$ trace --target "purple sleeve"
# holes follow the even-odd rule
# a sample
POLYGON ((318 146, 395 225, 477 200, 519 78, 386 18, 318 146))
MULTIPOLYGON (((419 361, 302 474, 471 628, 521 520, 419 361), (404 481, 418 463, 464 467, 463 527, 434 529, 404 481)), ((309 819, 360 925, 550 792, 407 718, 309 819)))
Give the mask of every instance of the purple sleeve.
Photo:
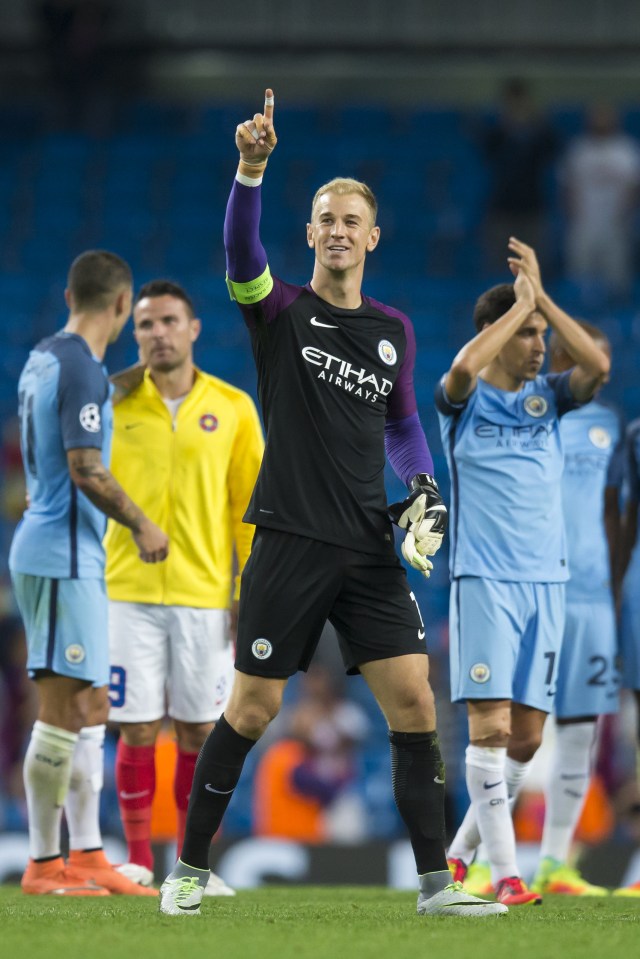
POLYGON ((398 317, 403 322, 406 339, 406 350, 398 374, 388 399, 387 416, 385 427, 385 446, 387 457, 398 477, 407 485, 417 473, 426 472, 433 476, 433 460, 418 416, 413 379, 416 354, 416 343, 413 325, 407 316, 383 306, 384 311, 398 317))
POLYGON ((411 415, 402 419, 393 419, 387 418, 385 426, 385 446, 387 457, 398 477, 408 486, 411 479, 419 473, 423 472, 433 475, 434 469, 433 461, 417 411, 411 415))
POLYGON ((261 187, 247 187, 234 180, 227 206, 224 227, 224 238, 228 277, 237 282, 248 282, 262 275, 267 265, 267 256, 261 242, 259 229, 261 212, 261 187))
MULTIPOLYGON (((261 276, 267 267, 267 255, 260 238, 261 194, 261 187, 248 187, 234 180, 227 205, 224 226, 224 238, 228 278, 238 283, 249 282, 261 276)), ((286 284, 274 277, 272 290, 259 303, 262 319, 268 324, 300 294, 300 288, 286 284)), ((255 323, 255 304, 251 306, 239 305, 248 326, 253 327, 255 323)))
POLYGON ((406 350, 398 374, 388 399, 387 408, 387 416, 395 419, 403 419, 415 413, 417 409, 413 378, 416 355, 416 342, 413 326, 408 317, 401 313, 385 308, 386 312, 396 316, 403 322, 406 339, 406 350))

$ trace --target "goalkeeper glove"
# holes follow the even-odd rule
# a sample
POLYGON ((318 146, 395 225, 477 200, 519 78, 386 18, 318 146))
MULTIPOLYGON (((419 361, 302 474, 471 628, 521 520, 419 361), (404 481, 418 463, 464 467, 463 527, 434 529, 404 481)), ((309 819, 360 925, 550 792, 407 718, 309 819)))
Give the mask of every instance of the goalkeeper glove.
POLYGON ((433 564, 425 557, 434 555, 441 545, 447 526, 447 511, 439 492, 436 480, 427 473, 416 474, 409 485, 410 492, 405 500, 388 506, 388 514, 393 523, 408 531, 400 549, 404 557, 411 566, 429 577, 433 564))

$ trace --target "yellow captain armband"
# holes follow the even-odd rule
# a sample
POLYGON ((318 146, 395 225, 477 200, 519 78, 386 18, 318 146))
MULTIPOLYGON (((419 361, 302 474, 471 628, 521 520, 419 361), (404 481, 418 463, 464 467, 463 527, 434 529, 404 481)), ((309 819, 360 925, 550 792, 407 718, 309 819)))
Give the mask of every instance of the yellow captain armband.
POLYGON ((258 302, 266 297, 271 291, 273 287, 273 280, 268 264, 262 275, 256 279, 246 282, 236 282, 231 280, 227 274, 225 278, 231 300, 245 305, 249 305, 258 302))

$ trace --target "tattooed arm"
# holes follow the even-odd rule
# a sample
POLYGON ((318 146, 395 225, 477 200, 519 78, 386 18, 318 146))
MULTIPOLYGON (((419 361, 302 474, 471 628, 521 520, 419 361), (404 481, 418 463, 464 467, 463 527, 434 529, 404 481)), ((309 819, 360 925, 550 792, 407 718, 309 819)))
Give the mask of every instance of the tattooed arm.
POLYGON ((130 498, 102 462, 100 449, 92 448, 77 448, 66 451, 71 480, 87 497, 94 505, 109 517, 131 530, 143 562, 153 563, 164 560, 168 553, 168 537, 157 525, 152 522, 130 498))

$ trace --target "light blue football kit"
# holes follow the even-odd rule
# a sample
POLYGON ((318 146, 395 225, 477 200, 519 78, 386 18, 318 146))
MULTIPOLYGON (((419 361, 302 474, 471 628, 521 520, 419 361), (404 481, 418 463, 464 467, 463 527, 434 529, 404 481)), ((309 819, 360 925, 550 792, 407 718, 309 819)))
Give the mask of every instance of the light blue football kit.
MULTIPOLYGON (((622 685, 627 689, 640 690, 640 536, 637 530, 635 543, 625 575, 623 583, 620 637, 622 656, 622 685)), ((625 484, 628 498, 636 502, 640 502, 640 419, 636 419, 628 427, 625 440, 625 484)))
POLYGON ((102 542, 107 519, 70 480, 66 452, 75 448, 100 448, 104 464, 108 463, 112 424, 110 389, 105 369, 81 336, 62 332, 41 341, 32 351, 19 379, 19 393, 22 452, 30 504, 15 532, 10 551, 9 564, 17 601, 27 632, 29 674, 44 670, 92 682, 96 687, 108 683, 109 676, 106 595, 104 585, 104 553, 102 542))
POLYGON ((517 391, 504 391, 478 378, 476 388, 464 402, 454 405, 446 395, 443 378, 435 393, 443 445, 451 476, 450 565, 452 584, 450 607, 450 659, 452 700, 508 699, 550 712, 555 694, 558 660, 564 623, 565 585, 569 575, 562 511, 561 484, 563 457, 559 418, 579 406, 569 390, 569 373, 540 375, 517 391))
POLYGON ((609 549, 604 522, 604 494, 607 487, 621 488, 623 469, 623 431, 620 416, 616 410, 598 399, 562 418, 560 427, 565 460, 562 482, 562 499, 571 577, 566 586, 566 615, 564 637, 559 661, 555 711, 558 718, 567 719, 617 712, 619 679, 615 663, 617 652, 615 612, 610 579, 609 549))

